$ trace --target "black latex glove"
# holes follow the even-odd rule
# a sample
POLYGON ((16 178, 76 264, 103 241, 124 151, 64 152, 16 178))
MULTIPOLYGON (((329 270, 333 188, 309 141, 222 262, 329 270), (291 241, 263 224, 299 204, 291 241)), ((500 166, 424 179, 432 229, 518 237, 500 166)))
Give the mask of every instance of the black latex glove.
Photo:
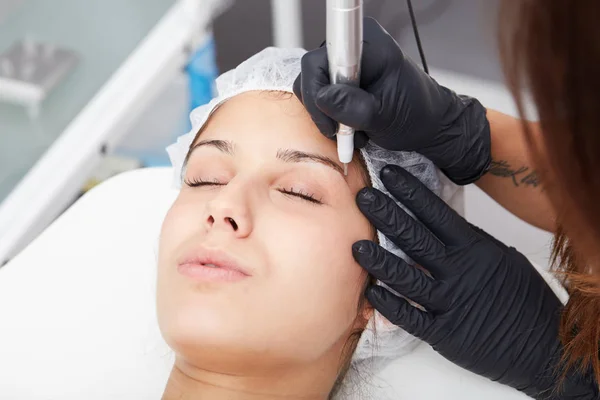
POLYGON ((381 172, 382 180, 389 192, 414 213, 419 221, 412 218, 391 199, 376 189, 364 188, 357 196, 358 206, 372 223, 410 257, 430 273, 431 277, 370 241, 358 241, 353 246, 353 254, 358 263, 371 274, 397 292, 423 306, 427 312, 411 306, 408 302, 380 286, 370 286, 365 293, 371 304, 390 321, 428 343, 445 358, 468 370, 517 389, 537 399, 595 399, 598 394, 596 387, 589 376, 568 375, 562 395, 554 397, 551 393, 557 380, 557 369, 562 350, 558 335, 562 304, 542 277, 523 255, 468 223, 413 176, 397 166, 386 166, 381 172))
POLYGON ((491 159, 490 130, 485 109, 476 99, 458 95, 446 88, 439 85, 404 54, 394 39, 373 18, 365 18, 363 53, 360 89, 342 84, 330 85, 327 52, 325 46, 309 52, 302 59, 302 70, 294 84, 294 92, 303 103, 316 125, 325 136, 333 138, 339 122, 357 129, 354 145, 361 146, 369 139, 381 147, 391 150, 416 151, 430 159, 456 184, 467 184, 476 181, 488 170, 491 159))

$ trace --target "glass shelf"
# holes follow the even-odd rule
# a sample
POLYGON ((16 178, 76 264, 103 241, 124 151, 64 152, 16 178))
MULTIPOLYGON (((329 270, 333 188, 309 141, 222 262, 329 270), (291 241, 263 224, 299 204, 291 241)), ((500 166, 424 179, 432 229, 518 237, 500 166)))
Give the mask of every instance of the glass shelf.
POLYGON ((25 40, 49 44, 74 52, 79 61, 62 82, 55 87, 42 102, 37 117, 32 117, 25 106, 12 104, 0 98, 0 203, 79 113, 174 3, 174 0, 22 0, 6 11, 8 15, 0 16, 0 55, 16 43, 25 40))

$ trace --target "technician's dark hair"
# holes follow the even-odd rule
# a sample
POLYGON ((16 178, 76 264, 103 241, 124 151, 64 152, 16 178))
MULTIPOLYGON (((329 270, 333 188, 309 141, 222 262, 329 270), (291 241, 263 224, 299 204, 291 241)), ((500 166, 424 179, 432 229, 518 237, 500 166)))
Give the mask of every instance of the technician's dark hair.
POLYGON ((561 273, 570 293, 570 299, 564 311, 560 331, 561 339, 565 345, 564 361, 567 367, 593 368, 597 382, 600 382, 599 344, 600 340, 600 76, 597 69, 600 64, 600 3, 596 0, 505 0, 502 4, 499 22, 501 54, 508 83, 517 101, 520 113, 524 116, 523 89, 530 93, 536 106, 542 132, 542 136, 536 139, 525 124, 529 146, 547 193, 557 213, 557 228, 553 251, 553 265, 561 273))

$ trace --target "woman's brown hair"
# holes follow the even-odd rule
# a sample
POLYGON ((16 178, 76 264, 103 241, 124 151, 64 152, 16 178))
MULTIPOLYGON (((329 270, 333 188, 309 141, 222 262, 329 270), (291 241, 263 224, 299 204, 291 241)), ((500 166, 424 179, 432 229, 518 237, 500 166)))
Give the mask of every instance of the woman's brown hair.
POLYGON ((543 186, 557 213, 557 229, 553 251, 553 265, 562 276, 570 294, 570 299, 564 311, 559 334, 566 348, 563 358, 567 367, 593 368, 597 381, 600 382, 599 344, 600 340, 600 267, 598 258, 600 246, 600 77, 597 67, 600 63, 600 3, 596 0, 504 0, 499 21, 501 54, 508 83, 516 99, 520 115, 524 117, 523 90, 530 94, 535 105, 542 132, 541 138, 535 137, 524 121, 524 127, 532 156, 543 181, 543 186))

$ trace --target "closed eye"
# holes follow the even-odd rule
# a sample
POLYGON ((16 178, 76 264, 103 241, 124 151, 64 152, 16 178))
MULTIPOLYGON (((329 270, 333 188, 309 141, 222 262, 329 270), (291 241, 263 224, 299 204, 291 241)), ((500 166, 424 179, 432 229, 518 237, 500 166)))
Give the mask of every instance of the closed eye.
POLYGON ((292 196, 297 197, 315 204, 323 204, 321 200, 316 198, 313 194, 308 193, 301 190, 297 191, 293 188, 289 188, 291 189, 278 189, 281 193, 292 196))
POLYGON ((208 181, 198 178, 190 178, 192 179, 187 180, 189 179, 184 180, 184 182, 187 186, 192 187, 213 186, 222 186, 226 184, 220 182, 217 180, 208 181))
MULTIPOLYGON (((281 188, 277 190, 283 194, 296 197, 307 201, 316 204, 323 204, 321 200, 316 198, 315 195, 301 190, 296 190, 293 188, 287 189, 281 188)), ((204 180, 200 178, 192 178, 184 180, 185 184, 190 187, 198 187, 219 186, 223 186, 227 184, 220 182, 217 180, 204 180)))

